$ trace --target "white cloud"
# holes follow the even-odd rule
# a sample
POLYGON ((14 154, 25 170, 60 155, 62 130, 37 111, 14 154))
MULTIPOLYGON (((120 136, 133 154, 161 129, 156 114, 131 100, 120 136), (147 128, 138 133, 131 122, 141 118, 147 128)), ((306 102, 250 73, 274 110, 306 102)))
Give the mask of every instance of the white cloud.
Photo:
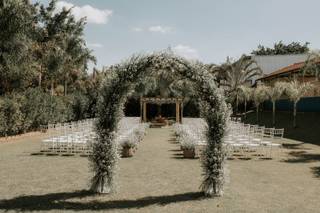
POLYGON ((111 16, 112 16, 113 12, 112 10, 108 10, 108 9, 101 10, 97 8, 95 8, 89 5, 80 6, 76 6, 71 3, 70 3, 63 1, 58 1, 57 4, 57 10, 60 11, 64 8, 68 9, 72 8, 72 13, 75 17, 78 20, 86 16, 88 24, 89 23, 102 24, 106 24, 111 16))
POLYGON ((197 50, 193 48, 189 47, 191 46, 183 45, 180 44, 172 48, 173 52, 177 54, 178 55, 179 55, 188 59, 200 59, 200 56, 197 50))
POLYGON ((163 26, 157 25, 159 26, 152 26, 147 29, 151 32, 156 32, 164 34, 171 32, 172 32, 172 28, 171 27, 163 26))
POLYGON ((132 28, 132 31, 137 32, 142 32, 143 30, 143 29, 139 27, 136 27, 132 28))
POLYGON ((87 43, 87 46, 93 48, 101 48, 104 46, 102 44, 98 43, 87 43))

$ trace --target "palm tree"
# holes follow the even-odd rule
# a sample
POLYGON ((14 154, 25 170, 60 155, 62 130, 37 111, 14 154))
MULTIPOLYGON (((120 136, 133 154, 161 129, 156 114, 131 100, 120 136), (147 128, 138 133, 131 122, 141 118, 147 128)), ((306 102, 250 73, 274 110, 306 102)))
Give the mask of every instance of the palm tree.
POLYGON ((286 92, 289 97, 291 101, 293 101, 294 106, 293 109, 293 127, 296 128, 296 120, 297 108, 297 104, 303 96, 305 96, 308 91, 312 88, 312 85, 309 83, 300 83, 296 80, 292 80, 294 81, 289 82, 287 87, 286 92))
POLYGON ((216 78, 221 79, 220 84, 226 91, 229 97, 235 102, 236 106, 236 112, 238 107, 240 87, 246 84, 251 84, 252 78, 262 75, 262 71, 260 68, 252 58, 243 54, 237 61, 233 62, 228 58, 226 63, 225 63, 220 66, 213 69, 217 74, 216 78))
POLYGON ((244 115, 246 119, 247 106, 247 102, 251 100, 252 99, 253 89, 251 87, 244 85, 243 85, 239 87, 240 90, 239 95, 240 102, 241 100, 244 104, 244 115))
POLYGON ((259 85, 254 91, 253 93, 253 97, 254 103, 256 107, 256 118, 257 124, 259 121, 259 110, 260 104, 264 102, 268 97, 266 91, 267 91, 267 87, 263 85, 259 85))
POLYGON ((271 100, 272 104, 272 113, 273 111, 272 122, 273 126, 275 126, 275 119, 276 101, 280 99, 284 92, 287 85, 287 83, 283 82, 277 82, 272 86, 270 86, 266 88, 266 92, 269 99, 271 100))

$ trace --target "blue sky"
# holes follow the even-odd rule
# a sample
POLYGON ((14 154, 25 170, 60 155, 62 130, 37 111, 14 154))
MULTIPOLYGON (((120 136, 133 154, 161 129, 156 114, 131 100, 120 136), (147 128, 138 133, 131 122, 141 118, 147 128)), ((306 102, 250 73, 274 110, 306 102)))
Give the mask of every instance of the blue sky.
MULTIPOLYGON (((320 0, 185 0, 65 0, 59 2, 59 7, 73 5, 75 17, 88 16, 88 22, 85 33, 88 46, 94 50, 94 54, 98 60, 98 67, 106 66, 117 63, 135 53, 143 53, 166 49, 170 46, 175 52, 188 58, 195 58, 207 63, 222 63, 228 56, 236 58, 245 53, 249 53, 260 44, 270 46, 277 41, 292 42, 290 41, 311 42, 311 49, 318 49, 320 45, 320 28, 318 24, 320 17, 319 9, 320 5, 320 0)), ((40 3, 48 3, 48 0, 41 0, 40 3)))

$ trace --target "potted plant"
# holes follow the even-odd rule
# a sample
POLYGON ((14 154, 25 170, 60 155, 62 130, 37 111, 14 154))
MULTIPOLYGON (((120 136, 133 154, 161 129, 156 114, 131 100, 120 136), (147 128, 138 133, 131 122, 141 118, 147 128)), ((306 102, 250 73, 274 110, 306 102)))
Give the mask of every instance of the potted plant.
POLYGON ((121 142, 122 149, 121 152, 121 156, 125 158, 130 157, 132 157, 134 152, 135 152, 136 144, 133 140, 127 139, 129 140, 125 140, 122 144, 121 142))
POLYGON ((181 142, 181 150, 182 148, 184 158, 195 158, 195 148, 196 144, 192 138, 183 138, 183 140, 181 142))

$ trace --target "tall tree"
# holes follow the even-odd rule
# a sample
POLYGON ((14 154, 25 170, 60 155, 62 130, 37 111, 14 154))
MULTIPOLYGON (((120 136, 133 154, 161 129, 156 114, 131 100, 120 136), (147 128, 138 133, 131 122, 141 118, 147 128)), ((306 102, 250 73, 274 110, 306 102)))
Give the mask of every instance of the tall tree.
POLYGON ((266 91, 267 91, 267 87, 263 85, 258 85, 256 89, 254 90, 253 94, 253 98, 256 109, 256 122, 259 123, 259 112, 261 103, 262 103, 266 100, 267 100, 268 97, 266 91))
POLYGON ((293 100, 293 127, 295 128, 297 127, 296 122, 297 107, 297 103, 301 100, 302 97, 306 95, 308 91, 312 88, 312 85, 309 83, 301 83, 296 80, 292 80, 288 85, 286 89, 286 93, 289 97, 292 102, 293 100))
POLYGON ((67 89, 68 81, 71 80, 70 75, 77 76, 79 77, 87 68, 87 64, 90 60, 95 62, 95 58, 92 55, 91 51, 86 47, 83 32, 85 24, 85 18, 76 21, 71 12, 72 8, 68 10, 64 7, 62 11, 56 11, 56 0, 52 0, 47 7, 41 5, 38 18, 39 22, 38 29, 38 35, 37 40, 40 45, 42 51, 41 65, 42 63, 46 70, 42 69, 41 73, 45 72, 46 76, 50 82, 51 94, 54 94, 54 84, 61 81, 64 86, 64 93, 67 94, 67 89))
POLYGON ((269 99, 271 100, 272 104, 272 113, 273 111, 272 122, 273 126, 275 126, 275 117, 276 105, 276 101, 279 100, 284 93, 285 89, 287 85, 287 83, 281 82, 277 82, 272 86, 270 86, 266 88, 266 93, 269 99))
POLYGON ((247 109, 247 105, 248 101, 252 100, 253 92, 253 88, 250 87, 246 85, 243 85, 239 87, 239 100, 244 103, 244 117, 246 118, 247 109))
POLYGON ((30 37, 32 31, 34 7, 24 1, 0 0, 0 27, 1 25, 0 35, 0 94, 2 94, 16 90, 22 89, 31 84, 31 80, 34 76, 32 68, 31 70, 33 62, 31 57, 30 57, 32 41, 30 37))
POLYGON ((256 63, 250 56, 242 55, 239 59, 233 62, 228 58, 227 62, 218 67, 214 68, 214 70, 217 74, 217 78, 221 79, 220 84, 225 90, 227 94, 234 103, 235 101, 235 108, 237 113, 239 98, 239 93, 241 92, 240 87, 246 84, 251 86, 253 78, 261 75, 262 71, 256 63))
POLYGON ((298 42, 293 42, 289 44, 285 44, 281 41, 278 42, 273 45, 273 48, 266 47, 262 45, 259 45, 257 49, 252 51, 252 54, 257 55, 278 55, 297 54, 301 54, 308 53, 309 51, 309 42, 302 44, 298 42))

